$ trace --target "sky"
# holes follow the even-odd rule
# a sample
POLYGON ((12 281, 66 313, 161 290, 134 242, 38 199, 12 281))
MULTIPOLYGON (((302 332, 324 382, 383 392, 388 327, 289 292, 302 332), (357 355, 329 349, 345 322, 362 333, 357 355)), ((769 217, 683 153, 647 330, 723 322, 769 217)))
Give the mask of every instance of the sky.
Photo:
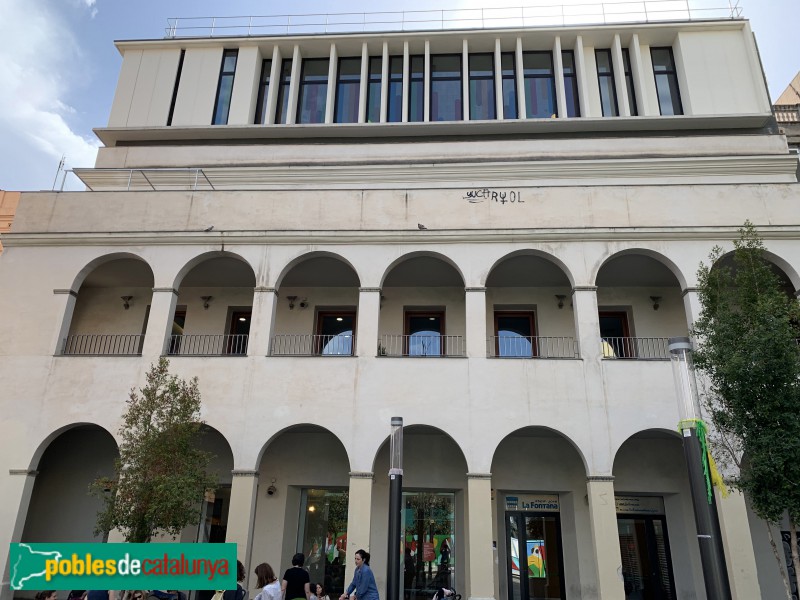
MULTIPOLYGON (((292 3, 246 0, 213 1, 209 0, 0 0, 0 131, 0 189, 25 191, 52 189, 61 157, 66 155, 66 169, 93 166, 99 142, 91 129, 106 126, 122 59, 114 45, 114 40, 163 38, 168 18, 182 17, 362 12, 471 8, 543 4, 598 3, 592 0, 413 0, 340 0, 336 1, 296 0, 292 3)), ((738 0, 743 16, 751 20, 772 98, 777 98, 800 69, 797 37, 800 20, 800 0, 738 0)), ((690 0, 690 5, 721 7, 737 0, 690 0)), ((83 189, 71 174, 64 189, 83 189)))

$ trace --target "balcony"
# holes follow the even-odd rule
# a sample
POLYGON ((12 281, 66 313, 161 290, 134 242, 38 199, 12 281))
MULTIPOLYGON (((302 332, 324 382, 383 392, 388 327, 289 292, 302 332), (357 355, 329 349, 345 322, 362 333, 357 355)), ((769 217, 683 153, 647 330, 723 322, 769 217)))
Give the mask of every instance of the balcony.
POLYGON ((492 358, 524 358, 547 359, 571 359, 580 358, 578 341, 571 337, 513 336, 493 336, 487 339, 487 357, 492 358))
POLYGON ((62 355, 69 356, 141 356, 144 335, 138 334, 70 334, 63 340, 62 355))
POLYGON ((247 355, 248 334, 194 334, 192 335, 170 335, 167 355, 174 356, 243 356, 247 355))
POLYGON ((603 337, 602 342, 602 355, 604 359, 626 359, 649 360, 669 360, 668 338, 664 337, 603 337))
POLYGON ((378 357, 415 357, 419 358, 446 357, 466 357, 466 345, 464 336, 456 335, 410 335, 388 334, 380 337, 378 352, 378 357))
POLYGON ((273 337, 270 346, 270 356, 353 356, 353 350, 355 346, 355 336, 346 334, 330 335, 295 334, 281 334, 273 337))

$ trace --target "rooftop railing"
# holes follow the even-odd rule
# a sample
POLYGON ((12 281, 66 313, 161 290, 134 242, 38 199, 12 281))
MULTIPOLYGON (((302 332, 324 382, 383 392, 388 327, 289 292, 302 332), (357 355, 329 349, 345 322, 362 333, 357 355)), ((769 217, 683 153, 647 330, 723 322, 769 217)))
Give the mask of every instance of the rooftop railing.
POLYGON ((713 6, 687 0, 626 0, 599 2, 579 2, 528 6, 462 9, 437 9, 413 11, 321 13, 248 16, 170 17, 164 34, 167 38, 284 35, 398 31, 428 31, 432 30, 564 26, 636 22, 652 22, 742 18, 742 10, 738 0, 711 0, 720 4, 713 6))

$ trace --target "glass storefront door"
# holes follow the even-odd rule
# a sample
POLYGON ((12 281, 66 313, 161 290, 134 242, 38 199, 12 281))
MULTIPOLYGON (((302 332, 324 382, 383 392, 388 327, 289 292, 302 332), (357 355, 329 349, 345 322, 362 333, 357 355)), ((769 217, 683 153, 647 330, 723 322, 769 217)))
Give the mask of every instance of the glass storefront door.
POLYGON ((298 533, 297 551, 305 554, 306 558, 305 567, 309 573, 312 584, 321 583, 331 598, 337 597, 345 590, 344 574, 347 555, 347 522, 349 494, 347 490, 315 489, 303 489, 301 499, 300 527, 298 533))
POLYGON ((456 556, 454 551, 455 545, 455 495, 451 493, 419 492, 403 492, 402 528, 405 542, 403 564, 403 575, 404 600, 430 600, 435 591, 442 587, 449 588, 455 585, 456 556))
POLYGON ((509 600, 552 600, 565 598, 565 590, 559 513, 506 512, 506 547, 508 554, 507 576, 508 580, 509 600))
POLYGON ((625 516, 621 515, 617 518, 622 565, 622 570, 626 600, 675 600, 674 584, 665 519, 661 516, 625 516))

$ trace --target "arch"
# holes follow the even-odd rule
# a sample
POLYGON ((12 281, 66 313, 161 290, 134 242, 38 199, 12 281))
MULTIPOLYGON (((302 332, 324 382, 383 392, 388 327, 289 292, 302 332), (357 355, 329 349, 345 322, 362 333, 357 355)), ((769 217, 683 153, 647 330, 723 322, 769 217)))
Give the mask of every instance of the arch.
POLYGON ((500 264, 510 259, 522 256, 530 256, 543 259, 551 263, 562 271, 569 283, 570 288, 574 288, 575 284, 574 277, 569 269, 563 261, 551 254, 535 249, 521 249, 516 251, 506 254, 496 260, 490 267, 481 281, 481 286, 487 286, 487 283, 492 274, 500 264))
POLYGON ((642 255, 655 260, 668 269, 676 279, 681 290, 687 289, 687 281, 680 268, 670 259, 664 255, 656 251, 644 248, 630 248, 613 253, 605 258, 598 266, 592 277, 595 285, 598 285, 598 279, 603 268, 615 259, 626 256, 642 255))
POLYGON ((561 431, 552 427, 540 425, 526 425, 528 426, 518 428, 507 433, 499 441, 496 446, 492 455, 492 471, 495 471, 494 463, 498 450, 504 442, 516 434, 526 431, 533 431, 538 430, 545 431, 552 434, 556 437, 563 439, 574 449, 580 459, 582 465, 586 476, 590 474, 588 462, 584 453, 576 442, 567 435, 561 431))
POLYGON ((283 284, 283 282, 287 275, 296 267, 311 260, 318 258, 324 258, 336 260, 350 268, 355 275, 360 285, 362 279, 354 266, 350 261, 339 254, 327 251, 314 251, 304 253, 296 257, 287 263, 281 271, 276 280, 274 288, 279 289, 283 284))
POLYGON ((196 267, 208 260, 215 258, 228 258, 237 260, 247 265, 255 281, 255 271, 249 261, 240 255, 232 252, 219 250, 203 253, 192 258, 178 271, 173 282, 173 288, 177 290, 181 287, 182 282, 187 274, 196 267))
MULTIPOLYGON (((763 253, 764 258, 776 268, 780 270, 787 280, 792 285, 795 295, 800 289, 800 276, 790 263, 777 254, 765 249, 763 253)), ((734 249, 721 255, 717 261, 712 266, 712 268, 722 262, 731 261, 735 253, 734 249)))
POLYGON ((73 293, 78 293, 87 276, 99 267, 105 264, 116 260, 127 259, 131 259, 140 261, 146 264, 152 276, 153 272, 152 268, 148 262, 144 258, 137 254, 129 252, 119 252, 104 255, 97 257, 86 264, 76 275, 70 288, 73 293))
MULTIPOLYGON (((423 423, 414 423, 412 424, 404 424, 403 429, 404 437, 406 433, 412 435, 419 433, 428 434, 434 432, 443 436, 457 448, 460 453, 461 457, 464 462, 464 474, 466 474, 468 467, 468 463, 466 459, 466 455, 462 446, 457 440, 446 431, 438 427, 423 423)), ((372 467, 373 474, 375 473, 377 460, 383 450, 389 444, 390 436, 386 436, 378 446, 373 456, 372 467)))
POLYGON ((41 440, 32 454, 28 469, 32 471, 36 470, 43 455, 52 442, 62 434, 72 429, 80 427, 91 426, 100 428, 113 438, 117 448, 117 452, 119 452, 119 444, 115 436, 107 429, 99 424, 87 421, 81 421, 64 425, 53 431, 41 440))
POLYGON ((654 427, 652 428, 642 429, 634 432, 629 435, 617 445, 613 449, 612 456, 614 457, 612 461, 612 471, 613 473, 615 463, 621 448, 629 441, 633 438, 640 437, 644 434, 652 433, 658 435, 663 435, 665 438, 668 437, 674 438, 680 441, 681 437, 678 431, 659 427, 654 427))
POLYGON ((338 435, 326 426, 313 423, 309 421, 305 421, 301 423, 295 423, 286 426, 272 434, 263 444, 256 455, 255 468, 259 468, 270 445, 286 433, 290 433, 294 430, 295 432, 310 428, 314 430, 313 433, 324 432, 330 434, 338 441, 345 453, 347 460, 349 469, 351 469, 352 462, 348 450, 338 435))
POLYGON ((465 286, 466 279, 462 269, 450 258, 440 253, 432 251, 414 251, 402 255, 391 262, 382 274, 379 287, 384 287, 388 275, 400 264, 415 258, 432 258, 443 262, 455 270, 462 282, 462 287, 465 286))

